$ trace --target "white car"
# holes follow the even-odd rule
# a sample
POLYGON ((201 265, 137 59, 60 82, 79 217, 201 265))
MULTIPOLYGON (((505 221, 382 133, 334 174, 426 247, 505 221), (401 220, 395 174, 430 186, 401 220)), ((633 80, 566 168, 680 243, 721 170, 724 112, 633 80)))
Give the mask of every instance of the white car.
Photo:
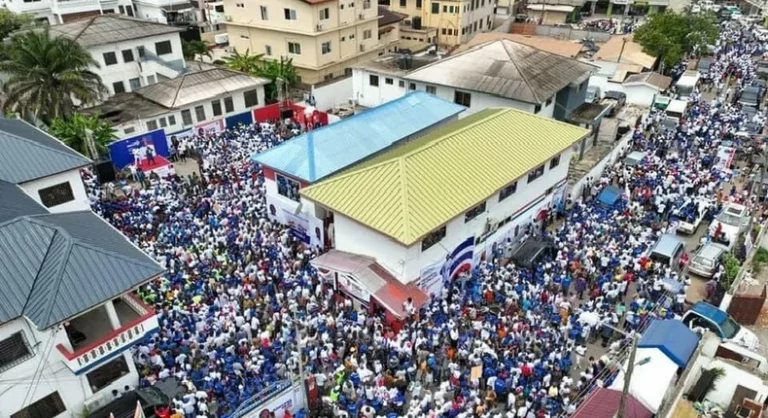
POLYGON ((712 237, 713 241, 726 245, 729 250, 732 249, 741 233, 746 231, 751 222, 751 215, 748 209, 743 205, 735 203, 728 203, 712 222, 709 228, 709 232, 712 237), (715 236, 719 228, 719 236, 715 236))
POLYGON ((686 234, 694 234, 709 211, 713 203, 711 200, 704 198, 696 198, 692 199, 688 199, 678 208, 673 211, 672 215, 680 218, 677 229, 677 231, 686 234), (690 205, 697 205, 699 212, 695 219, 683 219, 682 217, 687 211, 686 207, 690 205))

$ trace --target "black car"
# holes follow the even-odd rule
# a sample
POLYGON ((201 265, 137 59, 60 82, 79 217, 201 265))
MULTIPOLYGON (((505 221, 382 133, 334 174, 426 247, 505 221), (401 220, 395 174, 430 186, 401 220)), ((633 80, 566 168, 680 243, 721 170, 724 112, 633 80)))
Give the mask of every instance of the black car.
POLYGON ((138 389, 125 393, 118 398, 89 414, 87 418, 109 418, 113 416, 115 418, 133 418, 136 411, 137 402, 141 402, 142 409, 145 417, 150 418, 156 417, 155 410, 156 407, 166 407, 170 405, 170 398, 158 388, 151 386, 138 389))
POLYGON ((533 269, 548 258, 554 257, 555 253, 555 246, 551 241, 539 238, 530 238, 523 243, 511 254, 511 259, 515 264, 516 266, 533 269))

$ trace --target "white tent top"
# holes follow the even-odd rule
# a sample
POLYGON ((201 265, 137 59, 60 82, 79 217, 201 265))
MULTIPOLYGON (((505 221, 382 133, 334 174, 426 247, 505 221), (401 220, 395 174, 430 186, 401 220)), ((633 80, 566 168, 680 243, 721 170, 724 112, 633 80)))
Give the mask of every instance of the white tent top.
MULTIPOLYGON (((645 406, 654 413, 658 411, 668 387, 672 385, 678 366, 660 350, 656 348, 638 348, 636 354, 635 365, 630 384, 630 393, 645 406)), ((624 383, 624 371, 620 371, 610 389, 622 391, 624 383)), ((624 366, 625 371, 629 361, 625 361, 624 366)))

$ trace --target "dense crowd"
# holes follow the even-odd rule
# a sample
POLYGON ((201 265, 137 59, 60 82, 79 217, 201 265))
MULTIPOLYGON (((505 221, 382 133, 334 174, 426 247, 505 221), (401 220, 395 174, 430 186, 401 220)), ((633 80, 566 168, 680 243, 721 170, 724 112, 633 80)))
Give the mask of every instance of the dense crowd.
POLYGON ((705 209, 691 204, 693 197, 705 197, 719 204, 729 200, 745 200, 740 189, 724 189, 733 172, 717 167, 716 147, 724 141, 737 141, 746 116, 725 97, 728 90, 748 84, 755 73, 749 55, 763 52, 748 41, 750 32, 730 26, 724 27, 715 51, 717 58, 708 76, 723 83, 722 94, 711 102, 695 91, 687 114, 673 130, 662 128, 663 112, 653 110, 634 130, 631 150, 644 151, 644 159, 634 166, 620 160, 597 179, 587 179, 583 192, 570 198, 562 220, 553 225, 528 224, 520 236, 552 243, 553 253, 533 268, 516 267, 504 257, 510 242, 497 246, 494 254, 445 286, 441 293, 394 327, 379 312, 360 309, 320 279, 308 262, 323 249, 308 247, 285 227, 267 219, 263 174, 249 156, 282 142, 281 129, 269 123, 242 127, 214 135, 182 139, 173 147, 199 159, 201 175, 153 177, 142 186, 126 183, 114 189, 91 182, 94 209, 165 266, 165 277, 140 289, 140 295, 159 310, 160 331, 137 346, 133 353, 144 386, 166 378, 177 378, 188 391, 172 401, 178 415, 188 418, 230 416, 243 402, 300 375, 300 367, 314 379, 324 400, 320 414, 353 417, 500 417, 545 418, 573 412, 579 399, 594 385, 609 385, 618 370, 609 358, 626 354, 627 340, 656 317, 672 317, 682 312, 689 278, 679 275, 677 266, 652 261, 645 250, 663 234, 673 232, 677 221, 697 216, 705 209), (609 207, 594 197, 609 184, 625 190, 621 199, 609 207))

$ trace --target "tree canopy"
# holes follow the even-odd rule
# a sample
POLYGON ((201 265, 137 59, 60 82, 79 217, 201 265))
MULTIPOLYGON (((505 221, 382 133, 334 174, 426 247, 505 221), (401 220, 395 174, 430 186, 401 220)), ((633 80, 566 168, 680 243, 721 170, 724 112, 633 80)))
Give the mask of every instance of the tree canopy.
POLYGON ((208 44, 202 41, 198 40, 193 40, 189 41, 185 40, 182 40, 182 52, 185 59, 190 60, 195 60, 199 55, 201 62, 203 57, 212 58, 211 54, 208 48, 208 44))
POLYGON ((255 73, 260 65, 263 54, 255 54, 251 55, 249 49, 246 50, 244 54, 239 53, 235 48, 234 54, 222 58, 225 66, 233 70, 249 73, 255 73))
POLYGON ((277 100, 278 94, 277 85, 276 80, 283 79, 284 86, 288 87, 292 86, 297 82, 298 78, 297 72, 293 64, 291 59, 280 58, 279 60, 263 60, 263 54, 255 54, 251 55, 249 49, 242 54, 235 50, 233 54, 223 58, 224 64, 227 68, 244 72, 269 79, 272 82, 266 86, 265 91, 268 100, 272 101, 277 100))
POLYGON ((644 51, 659 58, 668 69, 682 60, 686 54, 696 54, 700 51, 705 49, 707 45, 715 42, 718 34, 718 30, 715 18, 712 14, 685 15, 668 12, 651 15, 648 20, 635 31, 633 40, 643 46, 644 51))
POLYGON ((75 113, 71 117, 65 118, 57 118, 52 121, 49 129, 49 133, 63 141, 66 144, 82 154, 97 158, 88 149, 86 141, 90 134, 95 147, 94 151, 98 154, 106 153, 106 145, 110 142, 117 138, 115 131, 111 124, 107 121, 100 119, 98 115, 88 115, 80 113, 75 113))

